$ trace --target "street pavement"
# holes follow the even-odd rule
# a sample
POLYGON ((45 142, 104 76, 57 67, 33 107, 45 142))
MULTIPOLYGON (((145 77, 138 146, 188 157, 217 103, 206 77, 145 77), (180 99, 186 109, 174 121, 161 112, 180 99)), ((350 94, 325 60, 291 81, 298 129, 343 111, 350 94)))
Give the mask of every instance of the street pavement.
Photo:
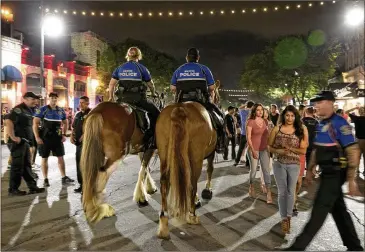
MULTIPOLYGON (((181 223, 170 219, 170 228, 171 240, 159 240, 156 236, 158 224, 161 198, 159 192, 152 196, 147 207, 140 208, 131 200, 140 165, 137 156, 128 156, 110 179, 106 189, 106 201, 116 209, 116 216, 106 219, 95 225, 90 225, 86 222, 82 208, 80 195, 72 191, 78 186, 62 186, 56 157, 49 157, 49 178, 51 186, 42 194, 19 197, 7 197, 7 191, 9 180, 9 172, 6 167, 9 150, 3 144, 2 153, 1 238, 1 251, 25 250, 32 251, 49 250, 53 251, 70 250, 99 250, 160 251, 211 251, 270 250, 287 247, 300 232, 310 214, 312 201, 316 186, 303 187, 300 196, 299 215, 292 220, 292 232, 284 237, 280 231, 280 218, 277 205, 277 196, 274 177, 272 177, 274 205, 266 205, 265 195, 259 192, 259 171, 256 185, 257 199, 248 198, 248 177, 249 169, 242 166, 234 167, 232 161, 224 161, 220 154, 213 175, 213 200, 203 202, 203 206, 197 211, 202 224, 194 226, 181 223)), ((307 250, 314 251, 326 250, 335 251, 345 250, 333 219, 330 215, 321 229, 307 250)), ((353 198, 346 196, 346 202, 360 239, 364 247, 364 198, 353 198)), ((65 158, 67 174, 76 181, 75 148, 68 140, 65 144, 66 153, 65 158)), ((159 160, 152 166, 152 176, 159 186, 159 160)), ((204 186, 206 178, 205 166, 198 186, 200 194, 204 186)), ((364 192, 364 178, 362 175, 358 180, 362 192, 364 192)), ((42 187, 43 181, 40 170, 38 184, 42 187)), ((40 165, 40 158, 37 157, 36 163, 40 165)), ((26 189, 24 180, 21 189, 26 189)))

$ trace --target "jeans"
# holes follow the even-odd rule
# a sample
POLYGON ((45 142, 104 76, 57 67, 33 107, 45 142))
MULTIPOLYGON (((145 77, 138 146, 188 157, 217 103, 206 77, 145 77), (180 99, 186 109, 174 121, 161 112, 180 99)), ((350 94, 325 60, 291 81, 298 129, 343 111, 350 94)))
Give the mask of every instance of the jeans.
POLYGON ((235 138, 233 135, 232 138, 228 138, 228 136, 226 136, 225 141, 224 155, 224 159, 228 159, 228 153, 229 143, 231 143, 231 158, 233 161, 236 157, 235 147, 236 145, 235 138))
POLYGON ((298 178, 300 171, 300 164, 284 164, 274 160, 273 167, 273 171, 276 182, 278 189, 278 201, 280 214, 282 218, 291 217, 293 212, 294 202, 296 190, 296 186, 298 178))
POLYGON ((250 176, 249 183, 252 184, 256 176, 257 168, 260 160, 261 167, 264 177, 264 181, 266 186, 269 187, 271 186, 270 166, 270 158, 268 150, 258 151, 258 155, 259 155, 258 159, 254 159, 250 150, 248 150, 248 154, 250 163, 250 176))

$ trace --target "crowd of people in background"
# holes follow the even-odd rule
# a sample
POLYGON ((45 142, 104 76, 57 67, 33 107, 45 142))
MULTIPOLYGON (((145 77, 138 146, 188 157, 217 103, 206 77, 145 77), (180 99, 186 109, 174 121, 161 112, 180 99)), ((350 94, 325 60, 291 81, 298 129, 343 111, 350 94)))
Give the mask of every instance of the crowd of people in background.
MULTIPOLYGON (((278 202, 281 215, 283 219, 282 224, 282 231, 287 234, 290 230, 290 217, 298 214, 297 196, 300 191, 313 149, 313 141, 316 135, 316 129, 320 119, 317 115, 314 107, 301 105, 297 108, 292 105, 288 105, 280 111, 277 105, 273 104, 266 107, 259 103, 249 101, 238 108, 229 105, 225 117, 225 124, 226 142, 225 151, 223 156, 224 160, 228 160, 229 144, 231 151, 231 158, 234 162, 234 167, 242 164, 250 169, 249 180, 249 196, 255 197, 254 183, 257 171, 261 171, 261 191, 267 195, 267 204, 272 204, 271 189, 271 172, 273 172, 278 189, 278 202), (236 154, 236 145, 239 149, 236 154)), ((365 115, 364 107, 358 106, 352 110, 346 111, 338 109, 334 111, 349 122, 354 124, 355 132, 365 164, 365 115)), ((321 172, 317 170, 317 177, 321 172)))

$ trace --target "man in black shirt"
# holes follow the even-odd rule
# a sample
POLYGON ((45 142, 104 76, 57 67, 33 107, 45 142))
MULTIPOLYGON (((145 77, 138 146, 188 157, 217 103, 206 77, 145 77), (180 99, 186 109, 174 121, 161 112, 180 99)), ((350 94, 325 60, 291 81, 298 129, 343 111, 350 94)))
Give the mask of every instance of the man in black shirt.
POLYGON ((32 129, 33 123, 33 113, 32 109, 35 105, 35 100, 39 97, 32 92, 28 92, 23 95, 24 102, 14 107, 10 113, 6 118, 6 122, 8 129, 8 133, 10 138, 8 142, 12 158, 10 174, 9 191, 8 189, 9 196, 19 196, 24 195, 27 193, 18 189, 21 183, 22 176, 26 182, 29 189, 29 194, 40 193, 45 191, 45 189, 37 187, 36 182, 32 175, 31 168, 31 158, 30 147, 33 147, 34 143, 34 137, 32 129))
POLYGON ((89 106, 89 98, 86 96, 82 96, 81 98, 80 96, 79 106, 80 110, 75 116, 72 126, 72 130, 71 143, 75 144, 76 146, 76 157, 77 179, 80 186, 76 189, 73 191, 76 193, 82 193, 82 176, 80 168, 80 162, 82 146, 83 128, 83 123, 85 119, 85 118, 90 111, 91 109, 87 106, 89 106))
POLYGON ((318 122, 314 117, 314 108, 312 107, 307 107, 304 113, 304 117, 302 120, 304 124, 307 128, 308 132, 309 145, 307 149, 306 156, 306 166, 308 166, 310 158, 313 148, 313 142, 315 138, 316 134, 316 128, 318 124, 318 122))
POLYGON ((275 126, 277 125, 278 117, 279 119, 279 114, 277 110, 277 106, 276 104, 272 104, 271 107, 271 112, 269 116, 269 118, 274 125, 275 126))
POLYGON ((226 136, 227 134, 226 141, 224 152, 224 160, 228 160, 228 149, 229 143, 230 141, 232 145, 231 150, 231 155, 232 159, 235 159, 236 158, 235 147, 235 140, 236 130, 235 119, 233 118, 234 114, 234 107, 230 106, 228 108, 228 113, 225 117, 225 127, 224 125, 226 136))

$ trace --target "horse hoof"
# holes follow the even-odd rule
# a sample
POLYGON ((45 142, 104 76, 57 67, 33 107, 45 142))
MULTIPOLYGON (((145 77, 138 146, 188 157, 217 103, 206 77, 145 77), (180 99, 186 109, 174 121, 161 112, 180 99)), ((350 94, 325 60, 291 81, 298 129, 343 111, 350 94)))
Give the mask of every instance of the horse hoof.
POLYGON ((187 220, 187 223, 191 225, 196 225, 200 224, 200 220, 198 216, 189 216, 187 220))
POLYGON ((197 209, 201 207, 202 205, 200 200, 198 199, 195 203, 195 208, 197 209))
POLYGON ((146 200, 144 201, 137 201, 138 206, 140 207, 144 207, 149 205, 148 201, 146 200))
POLYGON ((146 192, 150 195, 156 194, 155 193, 159 190, 157 188, 149 192, 146 192))
POLYGON ((159 239, 168 240, 170 239, 170 235, 168 231, 166 232, 162 232, 164 231, 159 230, 157 234, 157 236, 159 239))
POLYGON ((202 192, 202 195, 201 195, 203 199, 209 200, 212 199, 213 193, 211 189, 206 189, 208 188, 204 189, 202 192))

